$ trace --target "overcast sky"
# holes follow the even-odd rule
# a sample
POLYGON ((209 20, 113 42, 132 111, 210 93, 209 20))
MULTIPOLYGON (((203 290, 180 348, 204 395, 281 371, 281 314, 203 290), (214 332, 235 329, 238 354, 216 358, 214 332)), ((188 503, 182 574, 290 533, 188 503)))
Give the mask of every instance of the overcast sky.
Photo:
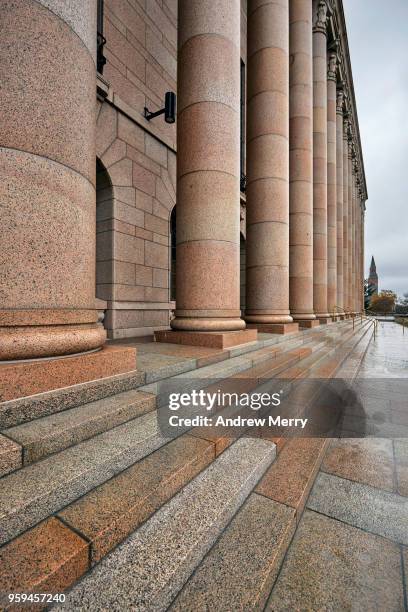
POLYGON ((367 277, 371 254, 375 258, 379 280, 379 288, 395 290, 399 295, 408 291, 408 0, 343 0, 347 27, 368 192, 366 219, 366 247, 365 276, 367 277))

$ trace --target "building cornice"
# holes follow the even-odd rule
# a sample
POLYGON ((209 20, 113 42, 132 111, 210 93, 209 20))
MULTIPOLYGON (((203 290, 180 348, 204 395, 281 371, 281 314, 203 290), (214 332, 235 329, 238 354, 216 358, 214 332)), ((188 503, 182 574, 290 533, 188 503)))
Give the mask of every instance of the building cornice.
POLYGON ((339 41, 340 48, 339 53, 342 60, 339 64, 340 81, 344 81, 344 85, 346 112, 350 124, 349 133, 352 131, 352 138, 354 146, 354 152, 358 165, 358 173, 360 177, 362 194, 365 201, 368 197, 361 140, 359 126, 353 79, 344 10, 343 4, 343 0, 333 0, 332 12, 330 14, 327 26, 329 40, 331 36, 332 41, 339 41))

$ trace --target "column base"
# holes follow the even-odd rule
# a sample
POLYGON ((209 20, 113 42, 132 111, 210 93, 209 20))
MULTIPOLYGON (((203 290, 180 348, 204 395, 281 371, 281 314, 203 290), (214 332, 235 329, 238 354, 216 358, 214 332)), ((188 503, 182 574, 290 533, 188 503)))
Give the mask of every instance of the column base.
POLYGON ((73 385, 132 371, 136 369, 136 348, 107 346, 96 352, 48 359, 44 358, 24 361, 6 362, 0 365, 0 401, 7 401, 73 385))
POLYGON ((333 320, 332 317, 324 317, 320 318, 320 316, 318 319, 321 325, 329 324, 332 323, 333 320))
POLYGON ((256 329, 244 329, 239 331, 212 332, 165 330, 160 330, 155 332, 155 341, 159 342, 212 348, 227 349, 231 347, 257 341, 257 333, 256 329))
POLYGON ((256 329, 260 332, 266 333, 279 334, 284 334, 295 333, 299 331, 299 323, 275 323, 277 324, 269 323, 261 323, 255 324, 247 323, 247 329, 251 330, 256 329))
POLYGON ((320 321, 316 319, 314 320, 300 320, 296 322, 298 323, 300 328, 310 329, 313 328, 317 327, 320 325, 320 321))

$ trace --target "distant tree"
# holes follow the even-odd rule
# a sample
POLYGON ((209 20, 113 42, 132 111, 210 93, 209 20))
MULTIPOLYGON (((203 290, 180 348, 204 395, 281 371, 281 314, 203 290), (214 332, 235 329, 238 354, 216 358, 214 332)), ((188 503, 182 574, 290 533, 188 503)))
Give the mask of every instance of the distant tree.
POLYGON ((369 309, 373 293, 374 293, 375 289, 374 285, 370 284, 367 278, 364 281, 364 307, 365 309, 369 309))
POLYGON ((408 292, 404 293, 402 298, 398 298, 398 300, 395 308, 395 312, 398 314, 408 314, 408 292))
POLYGON ((373 295, 371 299, 370 305, 370 309, 374 312, 383 313, 389 313, 394 311, 397 298, 397 295, 393 291, 387 290, 383 290, 377 295, 373 295))

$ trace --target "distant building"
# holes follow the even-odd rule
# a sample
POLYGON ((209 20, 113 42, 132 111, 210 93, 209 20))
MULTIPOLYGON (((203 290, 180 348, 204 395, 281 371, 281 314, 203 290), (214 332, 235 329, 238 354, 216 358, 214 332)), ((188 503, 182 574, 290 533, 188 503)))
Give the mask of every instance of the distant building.
POLYGON ((372 293, 372 295, 378 295, 378 276, 377 274, 375 261, 373 255, 370 266, 370 268, 368 282, 369 287, 374 287, 374 289, 372 293))

